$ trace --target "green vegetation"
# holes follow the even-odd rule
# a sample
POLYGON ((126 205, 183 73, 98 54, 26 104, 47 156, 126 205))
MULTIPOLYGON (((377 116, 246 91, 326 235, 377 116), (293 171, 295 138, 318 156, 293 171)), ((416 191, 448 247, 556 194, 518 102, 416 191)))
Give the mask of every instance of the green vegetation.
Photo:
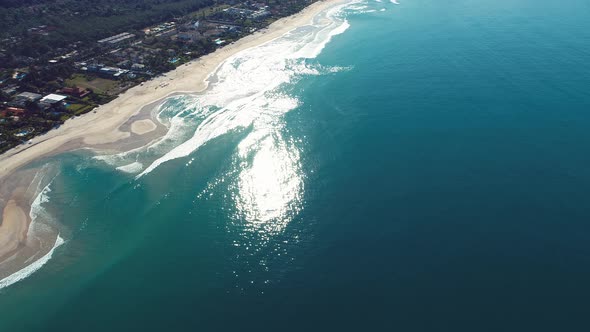
POLYGON ((38 57, 52 51, 57 47, 64 47, 74 42, 91 43, 103 38, 128 30, 138 30, 148 25, 154 24, 192 13, 204 7, 214 5, 214 0, 62 0, 58 1, 27 0, 23 1, 6 1, 0 2, 0 38, 17 37, 23 38, 24 42, 13 50, 14 54, 23 56, 38 57), (39 30, 29 30, 40 26, 47 26, 39 30))
POLYGON ((75 74, 70 78, 65 81, 67 86, 75 87, 76 86, 86 88, 91 90, 99 94, 115 94, 119 91, 118 87, 119 85, 117 81, 103 78, 97 77, 88 76, 80 74, 75 74))
POLYGON ((77 104, 73 104, 66 108, 71 112, 71 113, 77 116, 82 114, 87 113, 93 109, 94 107, 93 105, 77 104))

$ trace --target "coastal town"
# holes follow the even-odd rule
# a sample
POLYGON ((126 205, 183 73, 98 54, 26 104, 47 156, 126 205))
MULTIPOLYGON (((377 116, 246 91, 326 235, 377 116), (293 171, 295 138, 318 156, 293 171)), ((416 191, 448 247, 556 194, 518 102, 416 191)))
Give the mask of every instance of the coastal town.
MULTIPOLYGON (((65 31, 75 28, 58 22, 54 25, 43 24, 25 27, 21 34, 0 35, 0 143, 0 154, 20 144, 31 144, 34 137, 58 127, 70 118, 89 112, 96 112, 97 107, 114 99, 124 91, 158 76, 266 27, 277 19, 296 13, 316 0, 297 0, 282 2, 266 1, 262 2, 221 0, 213 2, 205 2, 186 8, 184 15, 173 15, 144 27, 122 24, 121 29, 107 35, 98 33, 97 39, 86 41, 72 39, 65 31), (56 34, 60 36, 61 47, 42 50, 43 46, 55 39, 56 34)), ((32 4, 21 8, 26 13, 44 9, 32 4)))

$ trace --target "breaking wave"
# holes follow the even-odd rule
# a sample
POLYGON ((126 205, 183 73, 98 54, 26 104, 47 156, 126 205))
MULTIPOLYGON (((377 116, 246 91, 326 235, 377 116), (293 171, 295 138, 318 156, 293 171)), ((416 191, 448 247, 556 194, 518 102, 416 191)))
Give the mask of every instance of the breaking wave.
MULTIPOLYGON (((52 257, 55 250, 66 242, 58 233, 54 243, 44 243, 43 238, 54 231, 47 224, 39 222, 39 219, 50 219, 49 215, 42 205, 49 201, 50 186, 55 176, 48 184, 39 191, 32 204, 29 214, 31 221, 28 231, 27 236, 28 241, 35 238, 39 243, 40 249, 51 246, 48 252, 41 257, 35 260, 35 255, 28 260, 33 262, 20 270, 0 280, 0 289, 7 287, 28 277, 45 265, 52 257)), ((47 170, 43 169, 37 176, 47 170)))
POLYGON ((136 173, 140 172, 143 168, 143 164, 139 162, 134 162, 127 165, 116 167, 116 169, 125 173, 136 173))
MULTIPOLYGON (((332 75, 352 69, 345 66, 324 66, 314 60, 334 37, 345 32, 350 26, 346 17, 350 13, 347 8, 359 2, 354 1, 335 6, 315 16, 309 24, 294 29, 280 37, 255 47, 238 52, 226 60, 210 75, 208 88, 204 93, 196 95, 181 95, 168 98, 155 111, 156 118, 168 128, 167 133, 161 138, 144 147, 114 155, 94 157, 121 171, 136 174, 136 180, 146 176, 167 162, 193 155, 203 146, 224 135, 240 132, 244 136, 233 155, 229 171, 233 177, 229 188, 237 219, 247 221, 252 228, 267 233, 280 232, 302 206, 303 183, 304 179, 301 168, 299 146, 285 134, 284 115, 301 105, 300 99, 287 92, 289 86, 308 76, 332 75)), ((190 165, 197 154, 185 164, 190 165)))
MULTIPOLYGON (((226 60, 211 76, 212 82, 207 92, 200 96, 188 99, 189 107, 171 117, 169 134, 151 148, 171 140, 171 136, 178 135, 179 127, 196 119, 199 123, 192 136, 152 162, 138 177, 148 174, 165 162, 188 156, 213 139, 230 132, 253 126, 254 132, 268 126, 269 122, 275 122, 283 115, 299 105, 299 100, 280 92, 281 86, 291 83, 303 76, 337 72, 344 68, 328 68, 306 61, 318 56, 333 36, 343 33, 350 26, 345 18, 338 17, 339 9, 332 9, 324 14, 328 20, 318 20, 310 25, 297 28, 279 38, 254 48, 248 49, 238 53, 226 60)), ((165 111, 161 110, 158 116, 162 117, 165 111)))
POLYGON ((0 290, 22 280, 28 277, 34 273, 47 263, 52 257, 55 250, 66 242, 58 235, 56 239, 55 243, 48 253, 39 259, 24 268, 13 274, 1 280, 0 281, 0 290))

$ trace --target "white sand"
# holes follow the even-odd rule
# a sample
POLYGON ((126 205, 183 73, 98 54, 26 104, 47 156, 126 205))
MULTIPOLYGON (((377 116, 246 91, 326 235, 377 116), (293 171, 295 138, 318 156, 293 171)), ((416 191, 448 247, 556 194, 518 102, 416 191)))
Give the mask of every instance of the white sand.
POLYGON ((4 209, 3 214, 3 221, 0 227, 0 258, 17 249, 19 245, 25 241, 28 224, 28 219, 22 208, 16 204, 15 200, 10 200, 4 209))
POLYGON ((136 121, 131 124, 131 132, 138 135, 143 135, 150 132, 154 131, 157 127, 155 123, 152 120, 148 119, 143 119, 145 120, 140 120, 136 121))

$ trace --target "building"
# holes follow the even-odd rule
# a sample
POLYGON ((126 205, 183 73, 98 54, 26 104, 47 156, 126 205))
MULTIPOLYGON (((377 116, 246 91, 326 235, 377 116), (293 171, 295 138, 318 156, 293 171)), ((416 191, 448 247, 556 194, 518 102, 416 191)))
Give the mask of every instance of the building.
POLYGON ((25 111, 25 109, 12 107, 8 107, 0 111, 0 117, 5 118, 3 117, 13 116, 17 116, 23 114, 25 111))
POLYGON ((42 97, 42 95, 30 92, 22 92, 15 97, 15 100, 22 100, 23 102, 26 101, 34 102, 39 101, 42 97))
POLYGON ((191 32, 187 32, 179 33, 177 36, 177 40, 178 40, 185 43, 192 43, 196 42, 201 39, 203 39, 203 37, 199 32, 193 31, 189 31, 191 32))
POLYGON ((91 93, 92 92, 87 89, 78 87, 70 88, 72 87, 68 87, 61 89, 61 93, 71 96, 79 98, 83 98, 91 93))
POLYGON ((136 37, 134 36, 136 35, 126 32, 120 34, 103 39, 99 40, 98 44, 102 45, 109 46, 115 45, 129 40, 136 37))
POLYGON ((16 93, 18 88, 18 86, 11 85, 13 86, 9 86, 2 89, 2 93, 6 94, 6 95, 10 96, 16 93))
POLYGON ((105 65, 99 64, 92 64, 94 65, 90 65, 79 68, 83 71, 97 73, 102 76, 107 78, 118 79, 120 76, 129 72, 129 70, 113 67, 103 66, 105 65))
POLYGON ((131 61, 127 59, 122 61, 121 61, 116 64, 118 66, 116 67, 125 68, 129 68, 131 65, 131 61))
POLYGON ((49 94, 41 99, 40 102, 40 103, 48 105, 52 105, 52 106, 57 104, 60 103, 67 98, 67 96, 55 94, 49 94))
POLYGON ((255 11, 247 9, 234 7, 230 7, 223 10, 223 12, 235 17, 244 18, 248 17, 254 13, 255 13, 255 11))
POLYGON ((143 31, 146 35, 159 34, 172 31, 176 28, 176 23, 174 22, 165 22, 154 27, 143 29, 143 31))
POLYGON ((253 13, 250 17, 254 19, 261 19, 267 17, 271 15, 270 11, 269 11, 265 8, 263 8, 253 13))
POLYGON ((8 104, 11 106, 19 108, 24 108, 26 107, 28 103, 34 103, 38 101, 42 98, 42 95, 30 92, 23 92, 15 96, 15 98, 8 104))
POLYGON ((14 134, 15 137, 24 137, 36 131, 35 130, 35 129, 31 127, 29 128, 23 129, 19 131, 20 132, 14 134))
POLYGON ((145 65, 143 64, 138 63, 134 63, 131 67, 132 70, 134 71, 143 72, 145 69, 145 65))
MULTIPOLYGON (((27 74, 27 73, 15 71, 12 77, 14 79, 21 80, 28 75, 27 74)), ((27 62, 25 59, 23 62, 27 62)), ((18 61, 19 61, 19 59, 15 59, 18 61)))
POLYGON ((129 72, 129 70, 113 67, 109 67, 105 66, 105 67, 100 68, 98 72, 103 76, 115 79, 122 77, 120 76, 129 72))
POLYGON ((208 30, 202 35, 207 38, 216 37, 221 35, 225 32, 223 30, 217 29, 210 29, 212 30, 208 30))

